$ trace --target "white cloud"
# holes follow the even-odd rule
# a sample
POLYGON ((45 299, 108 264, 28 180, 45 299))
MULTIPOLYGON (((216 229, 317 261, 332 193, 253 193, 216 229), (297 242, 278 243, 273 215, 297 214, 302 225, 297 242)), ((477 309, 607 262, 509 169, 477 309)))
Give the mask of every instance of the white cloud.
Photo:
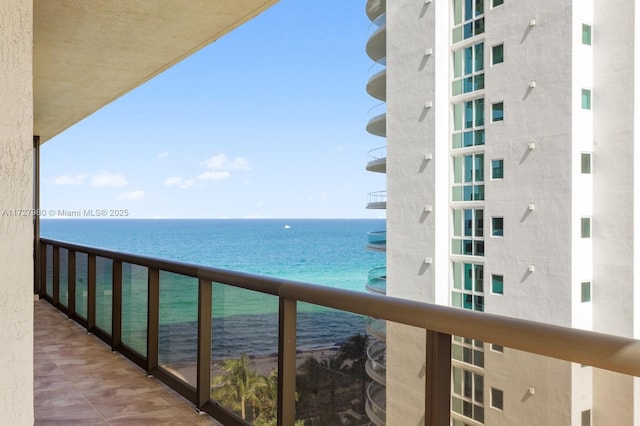
POLYGON ((79 175, 71 176, 67 175, 63 175, 58 177, 54 180, 55 184, 62 185, 73 185, 78 186, 83 184, 87 176, 86 174, 81 174, 79 175))
POLYGON ((143 190, 137 190, 133 191, 121 193, 118 197, 118 201, 135 201, 144 198, 145 194, 143 190))
POLYGON ((192 187, 195 183, 195 179, 184 179, 181 177, 170 177, 165 180, 164 185, 167 187, 178 187, 182 189, 192 187))
POLYGON ((93 176, 91 181, 91 185, 95 187, 119 187, 126 186, 128 183, 124 175, 120 174, 111 174, 107 172, 100 172, 93 176))
POLYGON ((198 179, 203 180, 217 180, 226 179, 230 177, 232 175, 227 171, 209 171, 198 175, 198 179))
POLYGON ((169 155, 169 153, 167 152, 162 152, 157 155, 158 160, 159 159, 163 159, 168 157, 169 155))
POLYGON ((243 157, 237 157, 231 161, 227 156, 223 153, 214 156, 206 160, 202 163, 209 169, 213 171, 243 170, 244 171, 250 170, 250 166, 248 160, 243 157))

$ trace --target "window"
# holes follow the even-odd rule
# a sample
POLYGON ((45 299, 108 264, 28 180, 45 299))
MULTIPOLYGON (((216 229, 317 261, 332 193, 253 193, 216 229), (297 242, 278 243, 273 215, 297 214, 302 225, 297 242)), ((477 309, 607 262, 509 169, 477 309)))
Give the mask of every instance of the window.
POLYGON ((452 359, 482 368, 484 367, 484 343, 483 341, 457 336, 453 336, 452 349, 452 359))
POLYGON ((478 43, 476 44, 453 52, 454 75, 454 79, 452 83, 452 96, 458 95, 484 89, 484 43, 478 43))
POLYGON ((453 158, 454 164, 454 184, 452 188, 452 201, 473 201, 484 200, 484 154, 470 154, 472 155, 458 156, 453 158))
POLYGON ((458 307, 471 310, 484 311, 484 266, 480 264, 457 262, 453 262, 453 275, 452 306, 458 307))
POLYGON ((584 174, 591 174, 591 153, 582 153, 581 156, 581 173, 584 174))
POLYGON ((589 217, 582 217, 581 220, 581 238, 591 238, 591 218, 589 217))
POLYGON ((492 217, 492 236, 497 236, 502 237, 503 235, 503 217, 492 217))
POLYGON ((492 47, 492 65, 495 65, 504 62, 504 46, 503 44, 499 44, 492 47))
POLYGON ((500 295, 504 294, 503 291, 503 276, 501 275, 496 275, 492 274, 491 283, 492 293, 495 294, 500 294, 500 295))
POLYGON ((497 352, 504 352, 504 349, 502 345, 492 344, 491 345, 491 350, 497 352))
POLYGON ((581 282, 581 302, 583 303, 590 302, 591 300, 591 282, 589 281, 584 281, 586 282, 581 282))
POLYGON ((591 33, 592 29, 591 25, 586 24, 582 24, 582 44, 591 46, 592 42, 592 35, 591 33))
POLYGON ((587 89, 582 89, 581 94, 581 103, 582 109, 589 110, 591 110, 591 90, 587 89))
POLYGON ((503 391, 492 387, 491 390, 491 406, 494 408, 502 410, 503 408, 503 391))
POLYGON ((591 410, 586 410, 581 412, 581 426, 591 426, 591 410))
POLYGON ((484 378, 482 375, 457 367, 452 367, 453 385, 452 405, 451 408, 454 412, 482 423, 484 422, 484 396, 483 392, 484 378))
POLYGON ((500 103, 496 103, 492 104, 492 121, 495 122, 499 121, 503 121, 504 117, 504 107, 503 102, 498 102, 500 103))
POLYGON ((454 0, 454 26, 452 32, 452 42, 455 43, 468 38, 484 33, 484 0, 454 0))
POLYGON ((453 223, 452 254, 457 255, 484 256, 484 238, 483 215, 483 209, 453 209, 453 223))
POLYGON ((472 100, 454 104, 453 109, 454 132, 452 136, 452 149, 460 148, 472 146, 485 145, 484 114, 484 97, 472 100))
POLYGON ((492 176, 491 174, 492 179, 503 179, 504 177, 504 160, 502 159, 496 159, 491 161, 491 170, 492 176))
POLYGON ((492 7, 494 7, 494 8, 503 4, 504 2, 504 0, 492 0, 492 7))

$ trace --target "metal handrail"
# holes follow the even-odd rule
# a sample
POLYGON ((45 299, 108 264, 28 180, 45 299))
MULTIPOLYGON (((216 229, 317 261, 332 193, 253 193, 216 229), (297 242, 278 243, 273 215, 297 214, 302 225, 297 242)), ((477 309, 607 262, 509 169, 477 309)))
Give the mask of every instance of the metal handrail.
MULTIPOLYGON (((619 336, 535 322, 526 320, 379 295, 272 278, 145 256, 136 255, 42 238, 40 242, 42 246, 51 245, 56 250, 62 248, 95 256, 105 257, 117 262, 125 262, 143 266, 155 271, 167 271, 198 278, 205 299, 212 282, 278 296, 280 300, 281 350, 279 354, 279 370, 282 375, 282 402, 286 407, 280 415, 286 425, 291 418, 291 411, 295 412, 294 404, 295 382, 295 323, 297 302, 304 302, 421 328, 427 331, 428 338, 435 342, 434 350, 456 334, 536 354, 635 376, 640 376, 640 340, 619 336)), ((450 367, 450 356, 447 364, 446 355, 439 353, 433 357, 427 363, 444 363, 444 372, 450 367)), ((449 378, 440 378, 440 382, 426 386, 448 386, 449 378)), ((59 257, 53 255, 54 267, 58 268, 59 257)), ((448 412, 448 405, 439 409, 436 413, 448 412)), ((448 404, 448 396, 441 401, 431 402, 448 404)), ((436 394, 430 394, 435 400, 440 397, 436 394)), ((54 296, 57 291, 54 277, 54 296)), ((39 290, 44 294, 42 282, 39 290)), ((45 273, 42 267, 41 272, 43 278, 45 273)))

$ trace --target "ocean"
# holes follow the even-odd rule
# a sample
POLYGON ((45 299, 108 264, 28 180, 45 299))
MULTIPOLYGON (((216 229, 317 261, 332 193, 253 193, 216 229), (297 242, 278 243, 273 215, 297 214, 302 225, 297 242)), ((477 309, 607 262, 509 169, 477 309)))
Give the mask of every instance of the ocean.
MULTIPOLYGON (((385 266, 385 255, 366 250, 367 232, 385 230, 385 221, 381 219, 185 219, 178 220, 89 219, 46 219, 41 221, 41 236, 85 245, 232 270, 365 292, 368 270, 385 266)), ((277 352, 277 298, 214 283, 212 330, 214 360, 242 354, 261 355, 277 352)), ((161 301, 160 360, 166 364, 179 365, 193 363, 196 354, 197 280, 161 272, 161 301)), ((298 309, 298 345, 301 350, 334 346, 354 334, 363 334, 365 319, 359 316, 300 303, 298 309)), ((143 356, 146 352, 146 269, 126 264, 123 273, 123 341, 143 356)), ((98 300, 98 324, 110 328, 109 299, 98 300)), ((98 263, 98 273, 108 274, 108 267, 98 263)))

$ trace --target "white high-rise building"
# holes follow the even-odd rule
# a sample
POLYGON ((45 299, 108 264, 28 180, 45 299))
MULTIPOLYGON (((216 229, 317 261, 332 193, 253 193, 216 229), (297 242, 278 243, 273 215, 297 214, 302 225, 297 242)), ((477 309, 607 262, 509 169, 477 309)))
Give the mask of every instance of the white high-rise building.
MULTIPOLYGON (((367 0, 367 14, 376 27, 365 46, 371 59, 387 67, 370 78, 366 88, 373 97, 386 102, 386 114, 372 118, 366 129, 387 139, 385 169, 387 180, 387 295, 560 325, 638 338, 640 333, 639 249, 635 244, 640 227, 640 175, 634 168, 640 161, 637 127, 640 111, 640 1, 619 0, 367 0)), ((482 342, 453 339, 452 425, 640 425, 640 403, 635 379, 561 361, 554 361, 482 342)), ((387 323, 386 419, 389 425, 420 425, 424 414, 424 333, 387 323)))

